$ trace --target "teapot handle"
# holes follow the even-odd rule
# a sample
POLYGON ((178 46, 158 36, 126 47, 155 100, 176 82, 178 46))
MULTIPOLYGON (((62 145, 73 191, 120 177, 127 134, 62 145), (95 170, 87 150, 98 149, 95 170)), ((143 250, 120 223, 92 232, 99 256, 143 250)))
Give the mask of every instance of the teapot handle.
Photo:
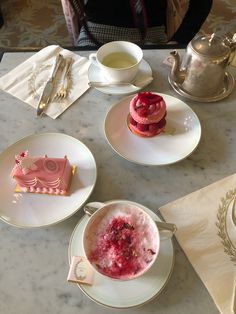
POLYGON ((232 47, 233 45, 230 57, 230 61, 229 61, 231 65, 235 66, 236 68, 236 32, 233 36, 232 41, 232 47))
POLYGON ((228 64, 233 66, 236 67, 236 46, 233 51, 231 51, 228 64))
POLYGON ((236 66, 236 33, 232 34, 233 33, 228 33, 225 38, 224 42, 230 49, 231 50, 230 55, 228 61, 228 65, 231 65, 236 66))

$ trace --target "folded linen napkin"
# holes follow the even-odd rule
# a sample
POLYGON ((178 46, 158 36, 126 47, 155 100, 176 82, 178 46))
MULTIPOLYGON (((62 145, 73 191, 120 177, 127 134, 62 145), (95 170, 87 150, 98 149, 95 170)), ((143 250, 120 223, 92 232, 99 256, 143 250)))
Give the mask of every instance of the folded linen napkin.
POLYGON ((234 174, 184 197, 161 207, 160 211, 166 221, 174 222, 177 226, 176 238, 189 260, 208 290, 220 312, 226 314, 234 313, 233 308, 234 295, 236 280, 235 274, 236 256, 236 174, 234 174))
MULTIPOLYGON (((12 95, 35 108, 37 108, 39 100, 46 82, 51 74, 53 63, 57 54, 61 53, 65 58, 70 56, 73 60, 72 66, 69 72, 68 89, 68 96, 62 100, 53 100, 45 111, 46 114, 52 118, 55 119, 62 113, 76 100, 89 88, 87 72, 91 62, 86 58, 78 55, 57 45, 51 45, 44 48, 2 77, 0 79, 0 88, 12 95)), ((56 83, 53 92, 55 94, 56 90, 60 83, 60 74, 63 70, 63 66, 60 66, 56 79, 56 83)))

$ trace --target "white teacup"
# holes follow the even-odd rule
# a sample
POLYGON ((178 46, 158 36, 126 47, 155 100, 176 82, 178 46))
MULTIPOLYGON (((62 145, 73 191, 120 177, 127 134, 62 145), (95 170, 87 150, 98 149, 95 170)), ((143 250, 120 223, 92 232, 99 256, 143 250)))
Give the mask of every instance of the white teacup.
POLYGON ((115 83, 118 82, 130 82, 134 79, 138 72, 140 63, 142 61, 143 55, 142 49, 137 45, 133 43, 125 41, 114 41, 105 44, 99 48, 97 52, 89 55, 89 58, 91 62, 100 68, 104 77, 107 81, 115 83))
POLYGON ((159 231, 156 224, 149 214, 140 207, 133 203, 121 200, 118 200, 111 203, 104 204, 93 213, 88 222, 84 230, 83 237, 83 244, 85 255, 88 260, 94 269, 100 273, 108 277, 119 280, 128 280, 136 278, 144 274, 153 264, 158 256, 160 245, 160 238, 159 231))

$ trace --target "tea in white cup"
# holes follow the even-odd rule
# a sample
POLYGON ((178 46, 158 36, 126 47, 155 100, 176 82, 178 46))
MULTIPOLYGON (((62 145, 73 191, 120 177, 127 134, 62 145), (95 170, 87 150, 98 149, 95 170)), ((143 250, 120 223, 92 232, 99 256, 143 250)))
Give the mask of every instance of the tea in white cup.
POLYGON ((128 68, 131 67, 137 63, 137 59, 128 53, 126 52, 114 52, 105 56, 102 61, 102 64, 108 67, 120 69, 124 68, 128 68))
POLYGON ((124 41, 114 41, 106 44, 99 48, 97 52, 89 55, 89 58, 91 62, 100 68, 105 79, 110 82, 131 82, 135 77, 137 75, 140 63, 142 61, 143 55, 142 49, 137 45, 133 43, 124 41))

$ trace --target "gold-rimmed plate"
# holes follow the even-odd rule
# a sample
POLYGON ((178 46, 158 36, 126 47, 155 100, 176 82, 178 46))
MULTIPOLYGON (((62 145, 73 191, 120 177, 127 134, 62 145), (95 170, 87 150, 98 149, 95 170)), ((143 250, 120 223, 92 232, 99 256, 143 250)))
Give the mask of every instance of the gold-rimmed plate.
POLYGON ((131 100, 134 95, 129 96, 115 103, 109 110, 105 118, 104 125, 104 131, 107 141, 116 153, 127 160, 138 164, 150 166, 160 166, 172 164, 180 161, 192 154, 198 145, 201 137, 201 127, 200 122, 196 114, 186 103, 175 97, 166 94, 158 93, 165 100, 167 108, 166 124, 165 131, 156 136, 148 138, 141 137, 136 135, 131 132, 127 124, 127 118, 129 114, 129 105, 131 100))
POLYGON ((30 135, 18 141, 6 149, 0 156, 0 164, 1 182, 0 197, 1 201, 0 208, 0 219, 9 224, 17 227, 28 228, 48 226, 64 220, 72 215, 85 203, 92 192, 95 185, 97 174, 95 159, 89 149, 81 142, 77 139, 68 135, 59 133, 43 133, 45 134, 30 135), (42 156, 46 154, 51 157, 63 157, 67 155, 68 159, 72 165, 76 167, 76 171, 72 178, 69 196, 61 196, 26 193, 15 193, 15 182, 10 176, 15 160, 15 156, 21 152, 28 150, 30 155, 35 156, 42 156))

